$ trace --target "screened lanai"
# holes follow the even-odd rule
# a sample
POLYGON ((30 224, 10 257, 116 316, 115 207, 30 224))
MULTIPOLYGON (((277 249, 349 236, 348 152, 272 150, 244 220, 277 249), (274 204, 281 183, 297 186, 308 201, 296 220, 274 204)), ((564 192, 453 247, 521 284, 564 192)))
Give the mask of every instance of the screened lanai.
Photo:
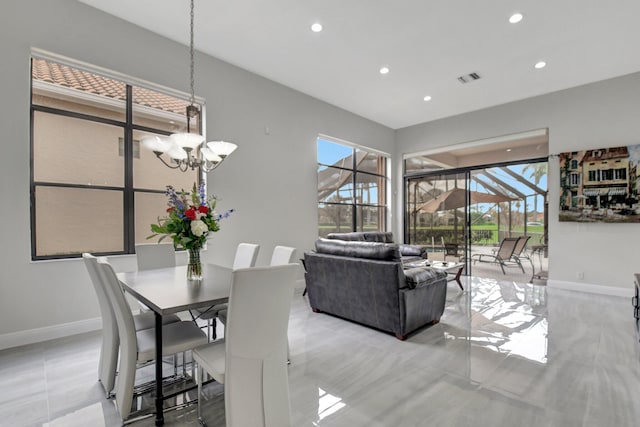
POLYGON ((355 146, 349 146, 324 138, 318 138, 318 235, 323 237, 332 232, 359 231, 384 231, 386 226, 387 202, 386 198, 387 186, 387 157, 380 153, 355 146))
MULTIPOLYGON (((449 252, 449 261, 469 261, 478 259, 473 255, 495 253, 501 242, 507 237, 529 236, 527 252, 531 256, 531 249, 546 244, 546 211, 547 195, 546 178, 547 162, 512 164, 488 167, 468 168, 463 170, 428 172, 405 178, 405 240, 410 243, 428 245, 430 259, 445 260, 445 254, 449 252), (457 248, 455 254, 450 253, 453 245, 457 248)), ((528 270, 522 275, 528 282, 534 268, 540 270, 546 267, 541 265, 532 266, 527 262, 528 270)), ((500 268, 493 268, 498 275, 503 274, 500 268)), ((473 271, 473 264, 466 269, 473 271)))

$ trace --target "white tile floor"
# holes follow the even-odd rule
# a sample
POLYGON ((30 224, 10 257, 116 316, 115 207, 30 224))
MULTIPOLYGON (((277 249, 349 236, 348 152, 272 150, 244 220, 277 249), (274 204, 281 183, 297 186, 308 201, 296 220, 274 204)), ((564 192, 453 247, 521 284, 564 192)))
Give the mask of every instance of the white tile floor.
MULTIPOLYGON (((462 293, 453 282, 449 283, 446 311, 439 324, 419 331, 402 342, 389 335, 323 314, 312 313, 300 292, 295 295, 290 324, 291 364, 289 368, 293 426, 377 427, 432 426, 637 426, 640 421, 640 350, 629 299, 548 289, 544 286, 476 278, 468 280, 469 292, 462 293)), ((113 426, 121 425, 113 404, 105 399, 96 378, 99 349, 99 333, 90 333, 0 352, 0 426, 113 426)), ((214 384, 207 389, 206 408, 210 427, 224 425, 222 387, 214 384)), ((197 425, 194 407, 166 414, 166 425, 197 425)), ((136 426, 153 426, 152 418, 132 424, 136 426)))

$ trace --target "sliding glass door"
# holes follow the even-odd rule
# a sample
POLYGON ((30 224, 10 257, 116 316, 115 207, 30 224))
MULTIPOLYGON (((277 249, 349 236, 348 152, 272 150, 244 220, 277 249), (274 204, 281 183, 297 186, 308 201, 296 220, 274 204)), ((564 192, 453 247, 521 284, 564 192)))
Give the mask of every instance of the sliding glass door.
MULTIPOLYGON (((428 258, 435 261, 460 262, 465 264, 464 274, 472 275, 471 261, 485 253, 490 260, 505 237, 529 236, 527 249, 547 246, 547 159, 533 159, 525 162, 516 162, 456 169, 425 172, 407 171, 405 177, 405 241, 412 244, 426 245, 428 249, 428 258)), ((505 273, 494 265, 476 264, 473 274, 482 277, 505 278, 505 273)), ((513 279, 525 282, 531 280, 536 270, 545 270, 542 259, 535 268, 532 260, 527 267, 529 269, 513 279)))
POLYGON ((443 173, 439 172, 407 178, 405 188, 405 241, 414 244, 427 245, 430 260, 465 262, 469 259, 468 253, 469 249, 469 172, 465 171, 443 173))

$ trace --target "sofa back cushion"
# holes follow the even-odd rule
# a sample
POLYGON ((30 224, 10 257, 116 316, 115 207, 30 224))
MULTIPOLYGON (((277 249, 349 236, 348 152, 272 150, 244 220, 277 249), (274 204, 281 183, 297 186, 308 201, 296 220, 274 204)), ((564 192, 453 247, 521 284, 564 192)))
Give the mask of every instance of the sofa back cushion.
POLYGON ((362 258, 389 261, 400 261, 401 259, 398 245, 389 243, 358 241, 347 241, 343 240, 319 238, 316 242, 316 252, 326 254, 358 258, 362 258))
POLYGON ((363 241, 372 242, 393 243, 393 234, 390 232, 349 232, 347 233, 329 233, 327 236, 328 239, 334 239, 348 241, 363 241))

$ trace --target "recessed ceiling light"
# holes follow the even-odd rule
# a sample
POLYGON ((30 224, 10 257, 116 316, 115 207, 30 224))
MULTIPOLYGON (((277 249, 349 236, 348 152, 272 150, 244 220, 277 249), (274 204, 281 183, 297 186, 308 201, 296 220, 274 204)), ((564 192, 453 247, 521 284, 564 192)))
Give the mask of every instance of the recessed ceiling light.
POLYGON ((379 73, 385 75, 383 74, 387 74, 391 71, 390 70, 389 68, 385 66, 385 67, 380 68, 379 73))
POLYGON ((508 152, 511 152, 512 150, 513 149, 509 148, 505 150, 508 152))
POLYGON ((510 23, 514 24, 519 22, 523 19, 523 15, 520 13, 514 13, 514 14, 510 16, 509 21, 510 23))
POLYGON ((322 24, 318 23, 315 23, 311 25, 311 29, 312 31, 318 33, 316 32, 320 32, 324 29, 323 28, 322 24))
POLYGON ((426 102, 430 101, 432 98, 432 97, 428 95, 426 96, 422 99, 426 102))
POLYGON ((545 67, 548 64, 544 61, 540 61, 536 63, 534 67, 537 69, 541 69, 545 67))

